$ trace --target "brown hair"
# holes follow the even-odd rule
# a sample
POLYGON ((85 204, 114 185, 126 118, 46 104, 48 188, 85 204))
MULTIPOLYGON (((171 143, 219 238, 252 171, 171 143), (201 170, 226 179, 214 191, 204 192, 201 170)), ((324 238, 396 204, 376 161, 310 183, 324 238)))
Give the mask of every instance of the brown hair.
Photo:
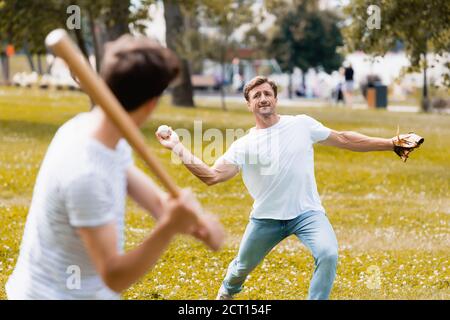
POLYGON ((148 38, 142 37, 134 37, 130 35, 124 35, 114 41, 107 43, 105 47, 105 52, 100 70, 100 75, 104 80, 121 103, 128 112, 135 110, 150 99, 160 96, 162 93, 178 75, 180 70, 179 60, 172 51, 163 47, 156 42, 148 38))
POLYGON ((245 85, 244 90, 244 96, 247 102, 248 100, 249 102, 249 92, 254 88, 264 83, 268 83, 271 87, 274 93, 275 99, 277 96, 277 85, 271 80, 266 77, 262 76, 256 76, 245 85))

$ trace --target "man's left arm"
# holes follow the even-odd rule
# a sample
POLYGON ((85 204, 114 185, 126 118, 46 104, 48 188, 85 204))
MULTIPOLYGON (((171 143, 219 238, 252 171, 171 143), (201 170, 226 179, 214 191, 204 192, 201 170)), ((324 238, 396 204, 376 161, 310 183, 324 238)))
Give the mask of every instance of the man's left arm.
POLYGON ((394 145, 392 139, 381 138, 375 137, 370 137, 356 132, 350 131, 339 131, 331 130, 330 135, 326 139, 318 142, 323 145, 332 146, 353 151, 361 152, 376 151, 394 151, 394 145))
POLYGON ((166 193, 156 186, 154 182, 143 172, 140 169, 133 165, 127 171, 127 187, 128 195, 140 206, 147 211, 157 220, 160 218, 164 211, 164 204, 169 197, 166 193))

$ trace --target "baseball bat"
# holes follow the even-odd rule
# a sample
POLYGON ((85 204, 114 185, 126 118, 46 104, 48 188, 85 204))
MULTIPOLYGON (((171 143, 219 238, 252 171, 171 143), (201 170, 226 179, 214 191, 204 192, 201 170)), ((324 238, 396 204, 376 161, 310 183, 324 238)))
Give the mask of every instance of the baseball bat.
MULTIPOLYGON (((64 60, 72 72, 78 79, 81 87, 106 114, 113 122, 133 148, 145 162, 156 176, 167 189, 173 198, 177 198, 180 194, 180 189, 173 181, 166 171, 149 151, 142 134, 115 96, 103 80, 95 73, 81 53, 79 49, 72 41, 64 29, 56 29, 48 34, 45 40, 46 45, 58 56, 64 60)), ((214 234, 210 234, 211 241, 207 244, 212 248, 217 250, 223 240, 214 234)), ((212 229, 209 220, 203 219, 199 216, 199 222, 211 232, 212 229)))

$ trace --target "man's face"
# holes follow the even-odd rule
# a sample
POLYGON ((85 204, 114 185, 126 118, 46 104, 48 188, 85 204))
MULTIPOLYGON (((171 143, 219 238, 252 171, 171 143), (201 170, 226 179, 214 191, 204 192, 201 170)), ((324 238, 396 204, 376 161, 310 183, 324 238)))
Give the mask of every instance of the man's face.
POLYGON ((253 88, 249 93, 248 109, 256 115, 268 116, 274 114, 275 114, 275 110, 277 101, 277 99, 274 94, 273 90, 269 83, 264 83, 260 85, 253 88))

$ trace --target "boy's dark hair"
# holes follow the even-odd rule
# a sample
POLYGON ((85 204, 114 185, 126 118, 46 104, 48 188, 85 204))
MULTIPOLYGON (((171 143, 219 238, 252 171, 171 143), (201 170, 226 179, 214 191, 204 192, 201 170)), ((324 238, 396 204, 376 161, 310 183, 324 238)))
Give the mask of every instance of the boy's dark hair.
POLYGON ((179 61, 175 54, 168 49, 163 47, 156 42, 148 38, 142 37, 134 37, 130 35, 124 35, 114 41, 106 44, 103 60, 100 70, 100 75, 104 80, 123 106, 129 112, 134 111, 152 98, 160 96, 165 89, 176 79, 180 71, 180 66, 179 61))

